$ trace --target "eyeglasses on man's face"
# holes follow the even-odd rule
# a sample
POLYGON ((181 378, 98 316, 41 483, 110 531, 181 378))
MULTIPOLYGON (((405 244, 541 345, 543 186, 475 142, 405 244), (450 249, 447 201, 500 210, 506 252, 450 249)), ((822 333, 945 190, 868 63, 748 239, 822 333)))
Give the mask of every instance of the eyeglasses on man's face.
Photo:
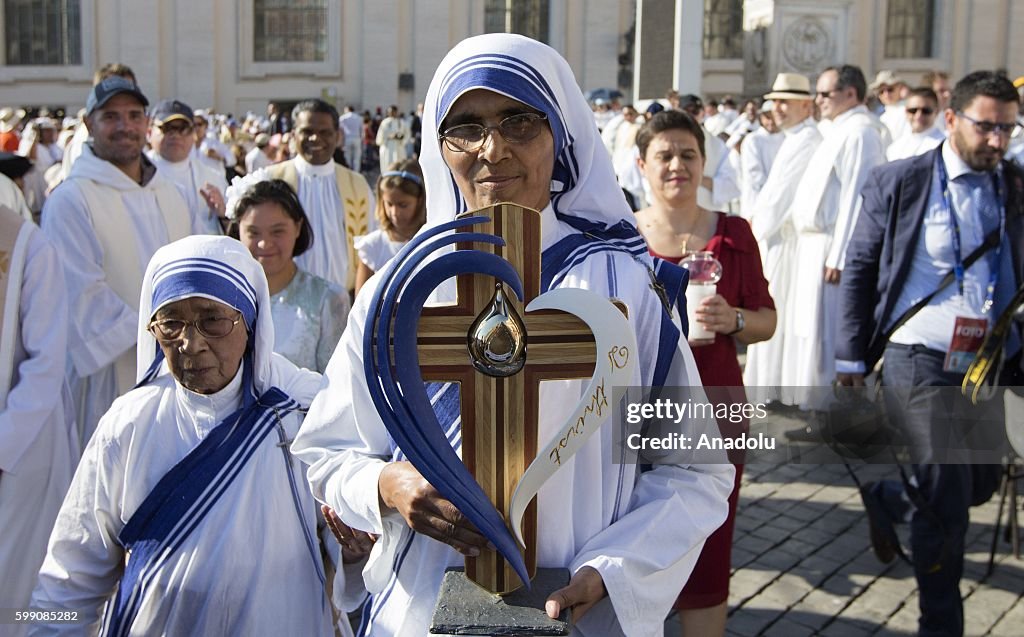
POLYGON ((986 121, 979 121, 969 116, 962 112, 956 112, 957 116, 962 118, 972 123, 975 131, 981 135, 987 136, 994 133, 1003 136, 1009 137, 1017 124, 1016 122, 1009 123, 1005 123, 986 121))
POLYGON ((172 342, 180 339, 189 325, 193 326, 198 333, 209 339, 216 339, 228 336, 242 319, 242 315, 239 312, 235 318, 211 316, 189 321, 178 319, 168 319, 152 320, 147 327, 157 340, 164 342, 172 342))
POLYGON ((160 129, 163 135, 191 135, 195 129, 192 124, 179 121, 177 122, 164 124, 159 126, 160 129))
POLYGON ((843 87, 836 87, 827 91, 821 91, 817 92, 816 96, 826 100, 832 99, 834 95, 844 90, 843 87))
POLYGON ((547 118, 544 114, 532 113, 520 113, 504 118, 495 126, 486 126, 475 123, 460 124, 449 128, 442 132, 440 137, 452 152, 476 152, 482 148, 485 140, 493 131, 497 131, 506 142, 514 144, 522 144, 530 141, 537 137, 545 128, 547 118))
POLYGON ((928 107, 906 107, 906 112, 911 115, 917 115, 919 112, 927 116, 929 116, 935 113, 935 109, 928 107))

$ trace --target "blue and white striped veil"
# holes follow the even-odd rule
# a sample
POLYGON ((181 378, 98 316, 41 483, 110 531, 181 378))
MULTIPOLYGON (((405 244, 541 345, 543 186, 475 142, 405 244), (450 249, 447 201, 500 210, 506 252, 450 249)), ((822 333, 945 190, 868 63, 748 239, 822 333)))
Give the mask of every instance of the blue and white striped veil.
POLYGON ((429 87, 424 105, 421 163, 426 182, 428 226, 448 221, 468 208, 442 156, 437 132, 453 103, 463 94, 473 89, 487 89, 524 103, 546 114, 554 137, 556 158, 551 187, 552 206, 556 214, 612 229, 617 236, 638 236, 633 215, 617 183, 611 159, 603 145, 592 113, 567 62, 551 47, 523 36, 511 34, 487 34, 466 39, 454 47, 441 62, 429 87))
POLYGON ((137 356, 138 381, 141 386, 169 371, 158 343, 147 327, 155 312, 167 304, 190 297, 203 297, 223 303, 237 310, 242 314, 249 336, 249 341, 243 361, 243 404, 247 405, 271 386, 271 358, 273 354, 274 332, 269 306, 270 302, 268 285, 262 268, 241 243, 228 237, 197 235, 187 237, 160 248, 153 256, 145 273, 140 301, 137 356))

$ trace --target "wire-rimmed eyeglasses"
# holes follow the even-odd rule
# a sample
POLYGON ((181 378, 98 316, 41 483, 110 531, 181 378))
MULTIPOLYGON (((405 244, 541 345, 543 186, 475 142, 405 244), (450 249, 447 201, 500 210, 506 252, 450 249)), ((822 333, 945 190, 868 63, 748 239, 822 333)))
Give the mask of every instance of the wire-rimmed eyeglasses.
POLYGON ((163 342, 172 342, 181 338, 187 326, 192 325, 201 336, 210 339, 222 338, 229 335, 237 324, 242 321, 242 316, 239 312, 235 318, 219 317, 206 317, 191 321, 176 319, 170 319, 152 320, 147 327, 156 339, 163 342))
POLYGON ((449 128, 442 132, 440 137, 452 152, 475 152, 482 148, 485 139, 496 130, 507 143, 520 144, 528 142, 537 137, 545 127, 547 118, 545 114, 531 113, 521 113, 504 118, 495 126, 485 126, 481 124, 471 123, 457 125, 449 128))

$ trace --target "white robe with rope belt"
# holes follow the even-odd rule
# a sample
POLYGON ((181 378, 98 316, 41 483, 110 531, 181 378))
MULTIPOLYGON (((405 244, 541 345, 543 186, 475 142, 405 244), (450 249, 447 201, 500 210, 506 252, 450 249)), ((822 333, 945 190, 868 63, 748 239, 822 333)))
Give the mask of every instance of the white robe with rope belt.
MULTIPOLYGON (((749 387, 774 388, 782 385, 783 368, 789 363, 782 357, 788 327, 786 321, 788 306, 786 299, 792 284, 792 274, 797 264, 794 260, 796 237, 791 215, 794 200, 799 182, 822 139, 814 120, 810 118, 782 133, 783 141, 767 179, 749 211, 744 209, 744 216, 749 215, 752 231, 757 240, 770 293, 776 301, 777 329, 769 340, 748 346, 746 364, 744 370, 744 384, 749 387)), ((789 402, 789 397, 771 394, 764 397, 789 402)))
POLYGON ((801 309, 788 315, 784 351, 783 385, 794 387, 828 386, 835 377, 835 334, 837 322, 842 318, 837 316, 838 285, 824 283, 824 267, 842 270, 847 244, 859 213, 861 189, 871 169, 885 162, 885 147, 878 120, 861 105, 839 115, 826 130, 823 140, 811 158, 796 191, 792 216, 797 239, 794 263, 798 264, 786 297, 787 306, 801 309))

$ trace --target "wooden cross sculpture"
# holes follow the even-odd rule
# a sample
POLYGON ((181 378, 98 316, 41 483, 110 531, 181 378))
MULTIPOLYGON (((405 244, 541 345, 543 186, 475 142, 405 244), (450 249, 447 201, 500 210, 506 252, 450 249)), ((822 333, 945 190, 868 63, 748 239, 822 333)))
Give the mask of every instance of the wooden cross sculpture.
MULTIPOLYGON (((474 368, 467 350, 467 334, 480 315, 492 306, 497 291, 493 277, 481 275, 458 276, 456 305, 424 308, 418 328, 417 346, 423 380, 459 382, 463 462, 500 513, 505 516, 517 482, 537 454, 539 383, 544 380, 590 378, 595 368, 596 350, 592 333, 582 320, 566 312, 546 310, 526 314, 523 307, 543 292, 540 288, 541 213, 512 204, 501 204, 466 214, 489 217, 489 221, 472 226, 473 231, 503 236, 506 246, 460 242, 459 249, 473 248, 494 253, 511 263, 522 279, 525 299, 521 304, 511 292, 506 297, 526 327, 528 355, 521 371, 506 377, 489 376, 474 368)), ((466 557, 466 577, 494 593, 505 593, 521 587, 520 579, 497 551, 484 550, 478 558, 466 557)), ((536 571, 536 501, 532 502, 523 520, 524 558, 531 578, 536 571)))

